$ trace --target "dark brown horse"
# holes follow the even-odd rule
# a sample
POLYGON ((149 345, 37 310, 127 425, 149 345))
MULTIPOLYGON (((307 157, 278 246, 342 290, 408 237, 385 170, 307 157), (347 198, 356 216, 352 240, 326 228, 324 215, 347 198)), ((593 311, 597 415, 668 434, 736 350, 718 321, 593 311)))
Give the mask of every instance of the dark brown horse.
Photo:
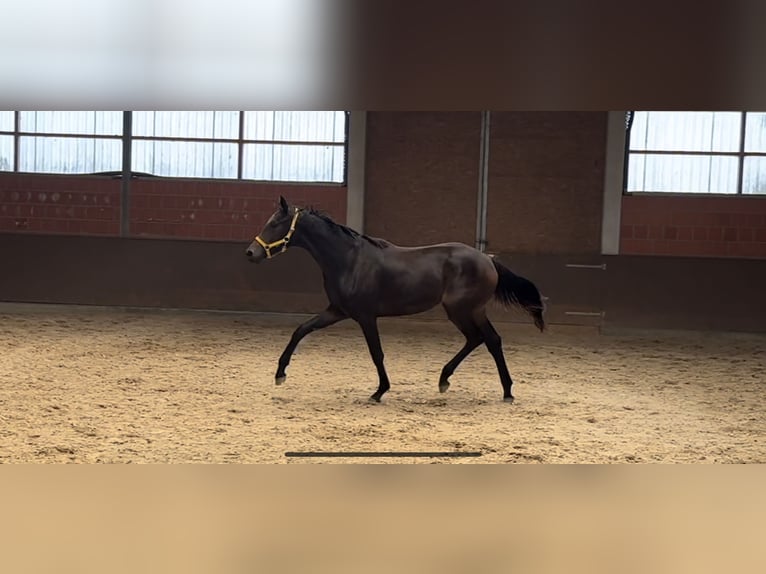
POLYGON ((324 311, 297 327, 279 360, 275 380, 280 385, 286 378, 286 369, 297 345, 307 334, 349 318, 360 324, 379 377, 379 387, 370 398, 378 402, 390 387, 377 325, 377 317, 409 315, 429 310, 439 304, 443 305, 449 319, 465 335, 466 343, 443 368, 438 385, 441 393, 449 388, 449 378, 461 362, 480 344, 485 343, 497 366, 505 400, 513 403, 512 382, 503 354, 500 337, 486 316, 486 306, 493 297, 506 306, 517 305, 527 311, 542 332, 545 328, 543 299, 533 283, 515 274, 487 255, 465 244, 451 243, 409 248, 396 246, 384 240, 366 236, 333 221, 323 213, 310 209, 290 208, 284 198, 280 196, 280 206, 246 250, 246 256, 255 263, 283 252, 290 246, 300 247, 308 251, 322 269, 326 294, 330 304, 324 311))

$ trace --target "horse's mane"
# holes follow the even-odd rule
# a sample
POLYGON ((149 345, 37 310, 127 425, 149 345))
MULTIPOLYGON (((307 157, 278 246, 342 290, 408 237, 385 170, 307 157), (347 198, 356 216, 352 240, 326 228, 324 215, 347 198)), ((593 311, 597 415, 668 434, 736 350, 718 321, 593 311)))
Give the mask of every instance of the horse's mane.
POLYGON ((306 208, 306 212, 317 217, 333 228, 353 238, 360 238, 381 249, 385 249, 391 245, 388 241, 378 238, 374 238, 364 234, 362 234, 346 226, 336 222, 326 213, 312 207, 306 208))

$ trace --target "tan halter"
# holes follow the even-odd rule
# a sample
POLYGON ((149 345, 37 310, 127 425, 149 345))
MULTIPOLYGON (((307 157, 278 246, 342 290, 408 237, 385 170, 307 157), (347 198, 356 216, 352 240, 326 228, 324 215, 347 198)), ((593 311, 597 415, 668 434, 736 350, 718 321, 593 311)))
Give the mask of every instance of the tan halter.
POLYGON ((284 238, 278 240, 268 244, 259 236, 255 236, 255 241, 261 245, 266 254, 268 260, 277 254, 286 251, 291 238, 295 230, 300 211, 296 207, 296 211, 291 223, 290 229, 284 238), (271 250, 282 245, 282 250, 272 255, 271 250))

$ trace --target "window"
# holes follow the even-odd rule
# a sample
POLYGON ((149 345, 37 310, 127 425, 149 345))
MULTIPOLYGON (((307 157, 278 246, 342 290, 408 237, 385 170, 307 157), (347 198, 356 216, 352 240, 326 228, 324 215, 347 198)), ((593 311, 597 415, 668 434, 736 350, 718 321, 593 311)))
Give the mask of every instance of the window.
POLYGON ((188 177, 237 178, 238 132, 239 112, 204 111, 200 112, 149 111, 133 113, 133 171, 163 176, 188 177))
POLYGON ((122 112, 104 111, 0 111, 0 170, 43 173, 81 174, 121 170, 122 112))
POLYGON ((163 176, 235 178, 275 181, 312 182, 329 182, 342 183, 345 177, 346 117, 345 112, 286 112, 278 111, 238 112, 155 112, 133 112, 133 170, 163 176))
POLYGON ((57 112, 0 112, 0 170, 43 173, 89 173, 122 171, 122 139, 130 140, 132 158, 130 169, 134 172, 158 176, 328 183, 345 182, 347 137, 347 114, 342 111, 191 111, 57 112), (131 113, 132 132, 125 139, 122 135, 123 114, 131 113))
POLYGON ((45 111, 21 111, 18 120, 18 171, 44 173, 63 173, 67 174, 117 171, 121 169, 121 147, 122 113, 110 111, 63 112, 45 111))
POLYGON ((723 194, 766 194, 766 113, 742 112, 653 112, 642 111, 629 113, 626 192, 712 193, 723 194))
POLYGON ((328 181, 343 182, 345 169, 346 113, 340 112, 245 112, 243 126, 244 152, 243 163, 243 175, 249 179, 291 181, 328 181))

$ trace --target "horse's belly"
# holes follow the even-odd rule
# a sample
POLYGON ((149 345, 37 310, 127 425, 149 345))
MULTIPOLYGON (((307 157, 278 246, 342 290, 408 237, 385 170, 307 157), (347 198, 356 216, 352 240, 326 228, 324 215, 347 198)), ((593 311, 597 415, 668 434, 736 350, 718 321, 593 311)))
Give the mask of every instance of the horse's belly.
POLYGON ((393 305, 385 305, 379 306, 378 313, 379 316, 400 316, 416 314, 427 311, 435 307, 440 301, 438 300, 434 302, 417 302, 393 305))
POLYGON ((441 286, 436 282, 434 285, 404 285, 397 289, 393 289, 381 294, 378 300, 378 314, 384 316, 408 315, 427 311, 440 304, 442 297, 441 286))

